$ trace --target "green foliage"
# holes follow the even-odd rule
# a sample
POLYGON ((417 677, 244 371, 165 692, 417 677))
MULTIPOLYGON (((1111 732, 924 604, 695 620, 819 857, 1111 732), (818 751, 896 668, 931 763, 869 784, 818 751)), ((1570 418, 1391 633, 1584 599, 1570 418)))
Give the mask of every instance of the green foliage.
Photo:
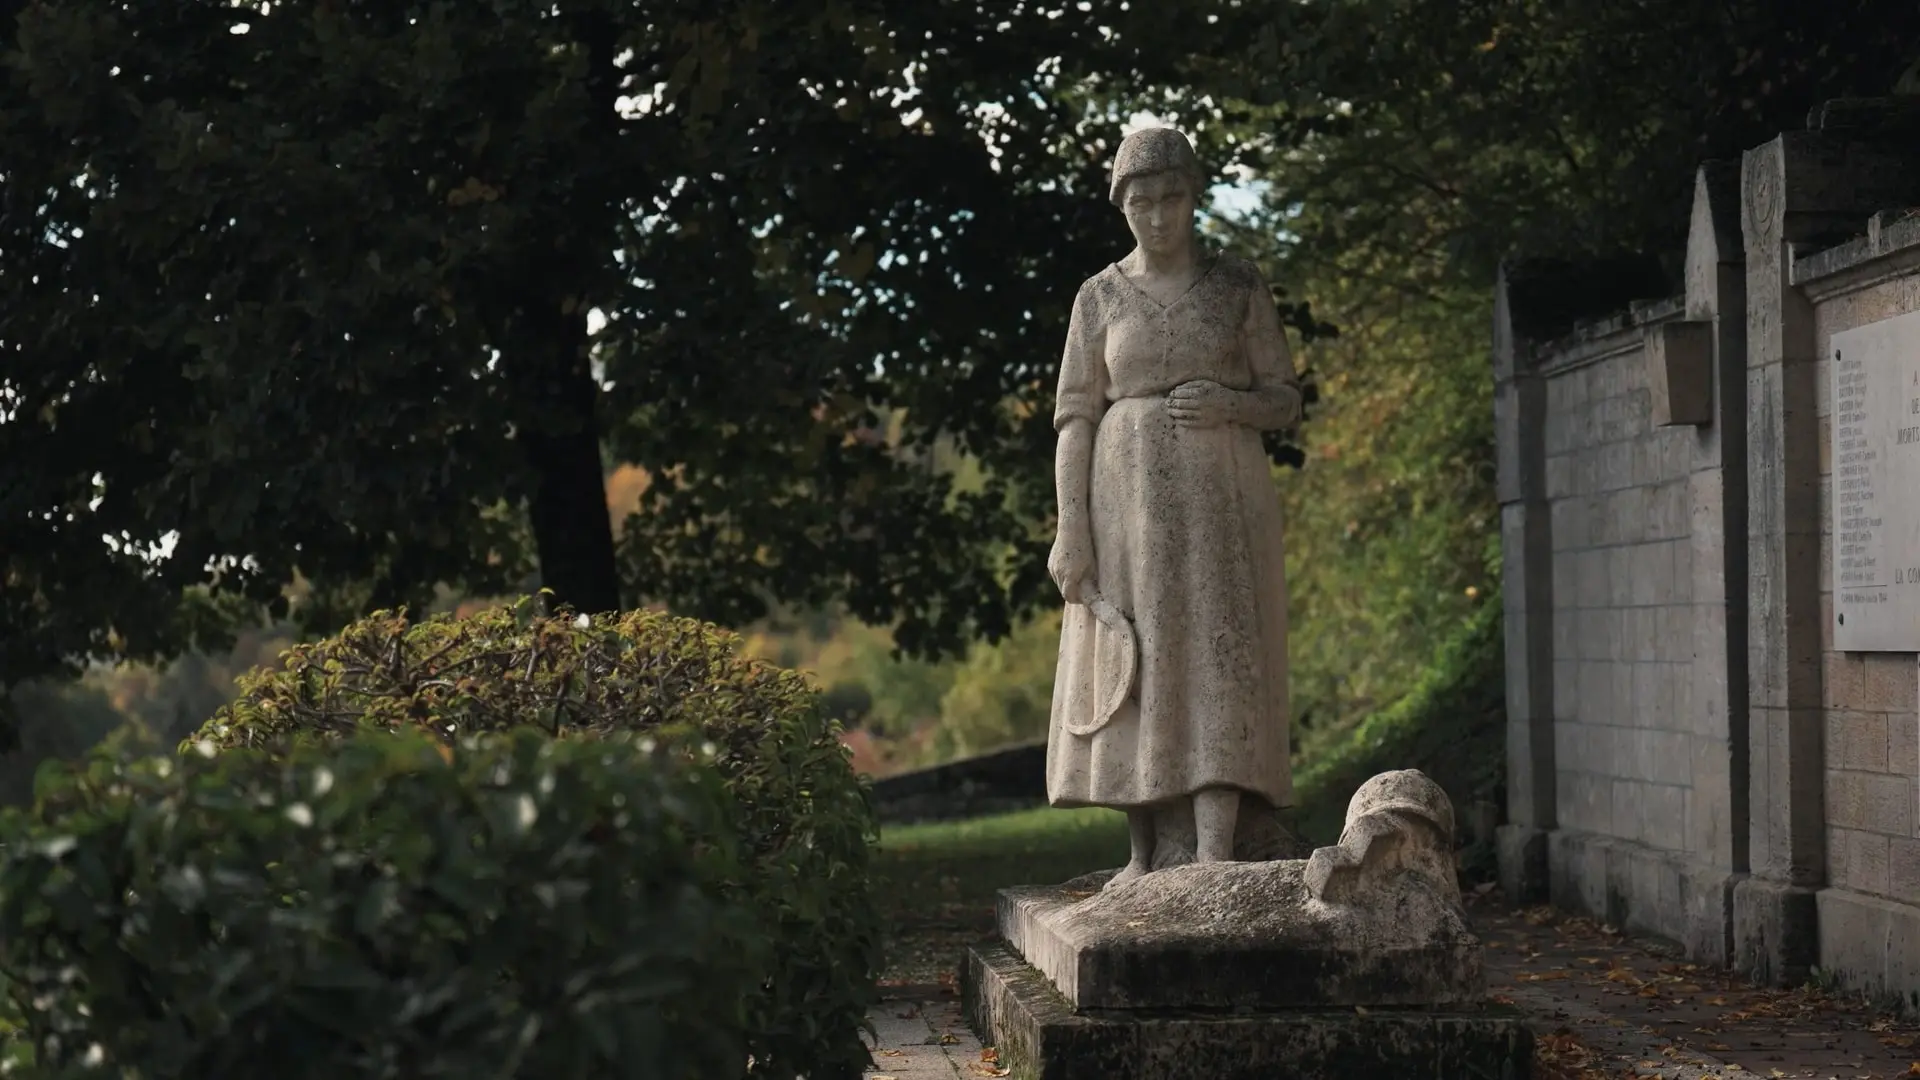
POLYGON ((952 684, 940 701, 940 724, 930 749, 940 759, 986 752, 1006 745, 1046 738, 1050 717, 1062 613, 1057 609, 1026 622, 1001 642, 977 644, 955 670, 952 684))
POLYGON ((867 795, 813 689, 802 676, 746 657, 736 636, 700 622, 647 611, 585 620, 535 615, 530 601, 460 619, 438 616, 414 623, 403 613, 380 612, 350 625, 334 638, 292 648, 281 667, 243 677, 241 696, 210 719, 199 736, 217 748, 262 747, 336 739, 367 728, 421 729, 447 740, 474 733, 532 728, 558 738, 596 740, 634 732, 713 748, 713 764, 733 799, 748 866, 742 883, 756 915, 776 946, 771 976, 751 1001, 750 1044, 755 1077, 856 1077, 868 1060, 861 1036, 879 962, 872 892, 865 875, 874 822, 867 795))
POLYGON ((1341 831, 1347 799, 1367 778, 1389 769, 1417 767, 1441 784, 1458 809, 1478 800, 1502 800, 1504 777, 1504 621, 1497 593, 1466 618, 1445 629, 1427 664, 1405 696, 1370 715, 1302 761, 1295 777, 1303 836, 1329 844, 1341 831))
POLYGON ((1419 295, 1444 279, 1486 290, 1498 260, 1511 255, 1573 255, 1629 251, 1678 255, 1685 236, 1693 167, 1705 160, 1732 158, 1786 130, 1802 128, 1809 109, 1829 98, 1887 95, 1920 44, 1920 8, 1893 0, 1842 0, 1821 4, 1781 4, 1766 0, 1627 0, 1597 5, 1520 0, 1471 0, 1441 5, 1415 0, 1257 0, 1225 19, 1239 32, 1233 47, 1194 59, 1174 95, 1176 110, 1245 145, 1300 258, 1326 267, 1364 251, 1367 283, 1382 293, 1419 295))
POLYGON ((1493 479, 1492 369, 1484 333, 1484 304, 1463 289, 1445 299, 1391 302, 1335 280, 1324 293, 1346 328, 1339 339, 1315 351, 1326 384, 1326 402, 1306 441, 1311 464, 1279 481, 1286 516, 1291 618, 1291 676, 1299 758, 1310 763, 1359 719, 1386 709, 1406 694, 1432 663, 1434 645, 1488 602, 1498 575, 1484 560, 1488 536, 1498 531, 1493 479))
POLYGON ((125 718, 99 689, 83 684, 63 684, 48 680, 37 680, 13 689, 1 699, 7 701, 26 719, 20 744, 12 753, 0 755, 0 805, 25 804, 31 797, 34 773, 44 762, 79 757, 124 724, 125 718))
POLYGON ((0 818, 0 970, 46 1076, 232 1079, 286 1077, 570 1077, 699 1078, 743 1075, 750 991, 764 973, 768 945, 728 883, 742 874, 728 798, 711 773, 634 740, 560 743, 530 732, 445 743, 414 733, 368 734, 277 758, 247 751, 131 761, 106 755, 44 776, 35 810, 0 818))
POLYGON ((295 613, 310 630, 330 631, 372 607, 423 609, 437 583, 482 596, 514 591, 534 561, 563 601, 592 612, 651 602, 741 626, 777 599, 808 606, 839 600, 919 653, 1002 634, 1049 590, 1032 522, 1047 513, 1048 398, 1073 284, 1110 259, 1126 232, 1100 195, 1106 130, 1081 153, 1083 110, 1051 92, 1093 78, 1165 82, 1182 43, 1212 32, 1186 10, 1105 0, 1072 19, 1035 5, 759 0, 662 4, 617 0, 490 0, 486 3, 183 0, 161 4, 12 4, 0 55, 0 682, 10 683, 89 659, 166 657, 288 600, 296 575, 313 586, 295 613), (604 502, 602 449, 656 478, 615 548, 604 502), (988 470, 973 490, 920 464, 939 438, 978 456, 988 470), (903 417, 896 441, 863 439, 883 416, 903 417), (170 535, 171 558, 148 557, 170 535))
POLYGON ((902 656, 887 628, 864 624, 837 611, 819 611, 802 620, 786 617, 766 620, 748 638, 748 647, 760 655, 776 658, 778 664, 811 672, 844 709, 835 716, 889 736, 904 736, 939 714, 941 698, 953 682, 953 663, 902 656))
POLYGON ((9 982, 0 973, 0 1075, 25 1076, 35 1063, 31 1042, 27 1036, 23 1017, 14 1002, 9 982))

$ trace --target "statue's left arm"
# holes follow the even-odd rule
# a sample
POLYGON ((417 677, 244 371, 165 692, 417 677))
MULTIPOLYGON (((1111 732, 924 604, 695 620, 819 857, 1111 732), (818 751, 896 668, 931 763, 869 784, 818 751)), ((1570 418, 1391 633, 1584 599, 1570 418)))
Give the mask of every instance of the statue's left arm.
POLYGON ((1263 431, 1283 430, 1294 426, 1301 418, 1302 394, 1285 333, 1265 282, 1261 279, 1249 293, 1243 338, 1252 376, 1252 388, 1237 395, 1234 410, 1236 422, 1263 431))

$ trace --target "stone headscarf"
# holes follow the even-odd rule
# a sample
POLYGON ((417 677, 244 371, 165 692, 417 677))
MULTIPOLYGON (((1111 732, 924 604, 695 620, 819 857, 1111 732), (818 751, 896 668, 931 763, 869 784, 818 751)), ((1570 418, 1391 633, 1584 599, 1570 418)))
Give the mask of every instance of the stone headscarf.
POLYGON ((1185 175, 1195 184, 1193 194, 1198 198, 1204 188, 1204 175, 1189 140, 1177 130, 1169 127, 1154 127, 1136 131, 1123 140, 1117 152, 1112 170, 1110 201, 1117 206, 1123 205, 1126 183, 1133 178, 1175 170, 1185 175))

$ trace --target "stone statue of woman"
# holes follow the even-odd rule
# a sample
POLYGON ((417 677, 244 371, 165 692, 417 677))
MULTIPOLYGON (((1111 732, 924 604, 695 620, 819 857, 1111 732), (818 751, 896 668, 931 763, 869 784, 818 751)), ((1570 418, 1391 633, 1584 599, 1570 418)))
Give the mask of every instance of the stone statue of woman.
POLYGON ((1112 169, 1110 198, 1123 212, 1138 246, 1081 285, 1074 303, 1058 386, 1056 472, 1059 523, 1048 566, 1066 601, 1052 708, 1047 770, 1050 803, 1062 807, 1098 805, 1127 811, 1131 840, 1130 861, 1107 887, 1180 863, 1292 856, 1271 850, 1276 810, 1290 803, 1287 607, 1281 513, 1261 432, 1291 428, 1300 418, 1303 395, 1269 289, 1256 267, 1242 259, 1199 249, 1193 220, 1205 181, 1190 142, 1174 129, 1136 131, 1121 143, 1112 169))

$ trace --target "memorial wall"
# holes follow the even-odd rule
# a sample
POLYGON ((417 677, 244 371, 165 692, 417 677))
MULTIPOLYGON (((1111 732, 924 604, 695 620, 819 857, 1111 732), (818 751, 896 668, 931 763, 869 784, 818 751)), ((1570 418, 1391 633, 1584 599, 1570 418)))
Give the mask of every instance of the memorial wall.
POLYGON ((1509 799, 1500 843, 1503 882, 1517 900, 1542 899, 1680 942, 1692 959, 1729 964, 1765 982, 1797 983, 1818 967, 1852 989, 1920 999, 1920 149, 1883 131, 1846 125, 1845 110, 1821 109, 1799 130, 1697 172, 1682 296, 1656 288, 1621 297, 1616 269, 1509 265, 1497 290, 1494 347, 1508 645, 1509 799))

